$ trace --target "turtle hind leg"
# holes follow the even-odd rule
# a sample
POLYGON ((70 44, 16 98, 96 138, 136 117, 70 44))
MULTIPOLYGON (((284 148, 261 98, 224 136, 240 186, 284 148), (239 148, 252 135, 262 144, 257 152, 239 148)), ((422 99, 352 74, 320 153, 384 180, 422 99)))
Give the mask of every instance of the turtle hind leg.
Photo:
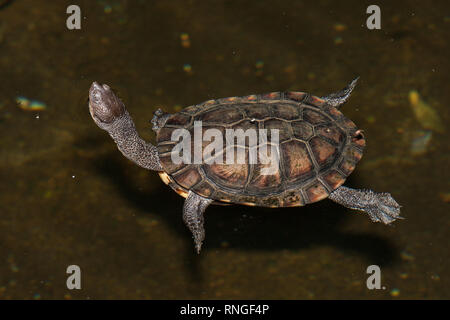
POLYGON ((334 107, 338 107, 343 104, 347 101, 356 85, 359 78, 360 77, 357 77, 349 84, 343 89, 341 91, 327 95, 327 96, 322 97, 328 104, 334 107))
POLYGON ((373 222, 382 222, 385 224, 389 224, 397 219, 403 219, 400 216, 400 206, 392 197, 389 193, 379 193, 368 190, 359 190, 353 189, 343 186, 341 186, 332 192, 329 196, 330 199, 348 208, 359 210, 367 213, 373 222))
POLYGON ((202 243, 205 237, 204 224, 204 219, 203 214, 206 209, 213 200, 206 198, 200 196, 189 190, 188 196, 185 201, 183 209, 183 220, 193 235, 195 245, 197 253, 200 253, 202 243))

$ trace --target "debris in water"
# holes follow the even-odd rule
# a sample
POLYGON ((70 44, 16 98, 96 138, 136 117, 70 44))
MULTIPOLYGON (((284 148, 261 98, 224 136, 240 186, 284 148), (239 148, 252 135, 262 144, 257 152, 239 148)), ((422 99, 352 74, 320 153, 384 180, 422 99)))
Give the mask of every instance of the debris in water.
POLYGON ((224 241, 221 242, 220 245, 222 248, 228 248, 230 244, 228 243, 230 242, 228 242, 224 240, 224 241))
POLYGON ((366 117, 366 121, 369 123, 371 123, 371 124, 376 122, 376 120, 375 116, 371 115, 370 115, 366 117))
POLYGON ((343 43, 343 38, 341 37, 336 37, 334 40, 334 44, 337 45, 339 45, 343 43))
POLYGON ((27 98, 22 96, 18 96, 17 98, 16 96, 16 102, 18 105, 22 110, 31 111, 42 111, 46 109, 47 107, 45 103, 35 100, 31 100, 27 98))
POLYGON ((446 203, 450 203, 450 193, 440 193, 439 196, 442 201, 446 203))
POLYGON ((428 104, 422 100, 418 92, 414 90, 411 90, 408 95, 411 108, 412 108, 416 118, 424 129, 431 130, 442 133, 444 131, 444 127, 436 111, 428 104))
POLYGON ((191 73, 192 71, 192 66, 190 64, 186 64, 183 66, 183 70, 187 73, 191 73))
POLYGON ((347 26, 341 23, 338 23, 334 25, 333 28, 335 31, 339 32, 343 31, 347 29, 347 26))
POLYGON ((435 273, 431 275, 431 279, 435 281, 439 281, 440 280, 440 276, 437 274, 435 273))
POLYGON ((316 74, 312 72, 308 72, 307 77, 309 80, 313 80, 316 79, 316 74))
POLYGON ((105 5, 104 7, 104 11, 107 15, 108 14, 112 12, 112 6, 110 5, 105 5))
POLYGON ((393 297, 398 297, 400 294, 400 290, 396 288, 395 288, 390 291, 390 295, 393 297))
POLYGON ((426 153, 430 142, 432 137, 432 131, 428 130, 421 130, 414 133, 414 139, 412 140, 411 145, 410 151, 412 155, 416 156, 418 155, 422 155, 426 153))
POLYGON ((181 42, 181 46, 185 48, 189 48, 191 44, 190 41, 189 34, 187 33, 181 33, 180 38, 181 42))
POLYGON ((7 259, 8 262, 10 266, 11 271, 13 272, 17 272, 19 271, 19 267, 16 265, 15 260, 13 256, 13 255, 10 254, 7 259))
POLYGON ((264 62, 265 61, 259 60, 255 63, 256 73, 254 73, 258 76, 261 76, 263 74, 264 62))
POLYGON ((414 261, 415 259, 415 257, 410 253, 405 250, 404 250, 400 253, 402 260, 407 261, 414 261))

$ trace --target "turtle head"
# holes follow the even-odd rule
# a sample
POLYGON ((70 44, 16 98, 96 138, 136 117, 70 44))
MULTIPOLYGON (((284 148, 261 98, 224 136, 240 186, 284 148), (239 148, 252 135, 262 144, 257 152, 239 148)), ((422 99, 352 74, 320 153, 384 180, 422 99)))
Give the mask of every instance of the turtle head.
POLYGON ((126 110, 124 105, 120 99, 116 96, 109 86, 105 84, 101 85, 96 82, 93 82, 90 89, 89 94, 89 110, 91 115, 93 119, 99 127, 106 130, 110 125, 118 119, 125 114, 126 110))

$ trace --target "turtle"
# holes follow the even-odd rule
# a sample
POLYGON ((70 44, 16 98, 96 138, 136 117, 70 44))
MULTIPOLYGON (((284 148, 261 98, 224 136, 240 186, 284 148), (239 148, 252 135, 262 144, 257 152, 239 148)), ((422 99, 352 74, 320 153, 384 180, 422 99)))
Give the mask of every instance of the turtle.
POLYGON ((237 204, 264 207, 294 207, 306 205, 327 198, 345 207, 366 212, 372 221, 388 224, 400 218, 400 206, 389 193, 381 193, 363 189, 353 189, 342 185, 361 159, 366 142, 363 130, 358 129, 354 122, 344 116, 339 109, 349 98, 358 81, 358 77, 340 91, 320 97, 303 92, 275 92, 211 100, 185 108, 175 114, 168 114, 157 108, 151 121, 156 137, 157 144, 153 145, 140 137, 132 119, 123 103, 108 85, 93 82, 89 91, 89 111, 97 126, 107 131, 123 155, 141 167, 158 172, 163 182, 184 198, 183 219, 193 236, 196 252, 200 252, 205 237, 204 222, 204 213, 209 204, 237 204), (208 139, 218 143, 220 150, 214 149, 207 160, 203 157, 209 141, 205 136, 195 139, 195 129, 199 124, 215 133, 208 139), (263 146, 270 147, 271 155, 277 160, 268 172, 268 161, 255 161, 254 150, 263 146), (201 148, 198 161, 180 161, 173 157, 197 152, 201 148), (264 137, 252 143, 245 134, 253 131, 264 137), (244 139, 227 139, 228 132, 244 134, 244 139), (243 157, 237 159, 230 150, 240 150, 243 157), (232 153, 228 162, 223 162, 225 151, 232 153), (180 139, 184 135, 194 135, 194 139, 180 139))

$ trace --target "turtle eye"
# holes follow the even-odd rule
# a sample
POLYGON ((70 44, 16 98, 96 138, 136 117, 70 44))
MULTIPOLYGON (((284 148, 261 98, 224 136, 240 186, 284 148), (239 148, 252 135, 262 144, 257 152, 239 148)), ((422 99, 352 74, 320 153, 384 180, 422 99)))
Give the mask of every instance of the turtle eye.
POLYGON ((352 143, 353 142, 359 145, 364 146, 365 144, 365 140, 363 132, 363 130, 357 130, 354 134, 352 139, 352 143))
POLYGON ((354 139, 358 140, 363 139, 364 139, 363 131, 361 130, 357 130, 354 135, 354 139))

